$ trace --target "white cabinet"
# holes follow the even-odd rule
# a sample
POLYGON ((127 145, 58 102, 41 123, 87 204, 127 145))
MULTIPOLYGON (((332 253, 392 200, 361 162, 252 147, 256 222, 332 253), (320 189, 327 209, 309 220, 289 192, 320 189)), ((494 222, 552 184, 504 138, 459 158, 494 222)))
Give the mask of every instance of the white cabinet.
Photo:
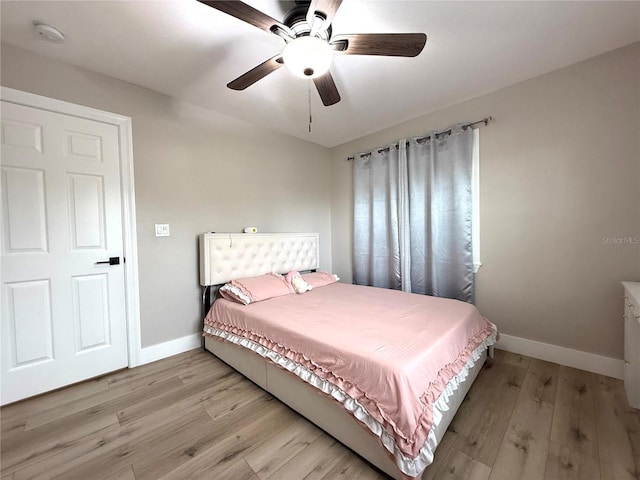
POLYGON ((624 314, 623 316, 625 324, 624 337, 624 355, 625 365, 624 380, 625 388, 630 405, 635 408, 640 408, 640 283, 626 282, 622 282, 625 289, 624 300, 624 314))

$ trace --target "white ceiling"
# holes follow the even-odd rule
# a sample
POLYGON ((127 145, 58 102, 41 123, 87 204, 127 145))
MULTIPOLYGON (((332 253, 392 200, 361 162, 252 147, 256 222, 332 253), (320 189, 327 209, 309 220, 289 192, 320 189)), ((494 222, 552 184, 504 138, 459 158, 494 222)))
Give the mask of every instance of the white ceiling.
MULTIPOLYGON (((312 87, 313 132, 308 134, 308 80, 298 79, 282 68, 243 91, 231 91, 225 84, 282 50, 283 40, 192 0, 102 1, 1 1, 1 41, 117 78, 268 128, 331 147, 467 99, 472 98, 640 40, 640 2, 579 2, 388 1, 344 0, 333 22, 333 34, 352 33, 423 32, 429 37, 424 51, 416 58, 335 56, 331 70, 343 101, 325 108, 312 87), (68 40, 63 44, 50 44, 38 36, 33 29, 33 21, 43 21, 62 29, 68 40)), ((280 21, 291 2, 271 0, 246 0, 250 4, 280 21)))

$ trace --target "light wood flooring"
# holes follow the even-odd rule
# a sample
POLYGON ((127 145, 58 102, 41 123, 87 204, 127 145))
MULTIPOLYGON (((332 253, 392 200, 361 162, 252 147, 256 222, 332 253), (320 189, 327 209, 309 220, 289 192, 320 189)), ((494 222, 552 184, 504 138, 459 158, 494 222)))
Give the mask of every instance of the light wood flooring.
MULTIPOLYGON (((386 479, 385 475, 205 351, 195 350, 131 370, 125 370, 1 408, 1 480, 49 479, 114 480, 171 479, 288 480, 311 479, 386 479)), ((427 479, 554 480, 640 480, 640 411, 629 408, 621 381, 497 350, 495 359, 482 370, 446 434, 427 473, 427 479)))

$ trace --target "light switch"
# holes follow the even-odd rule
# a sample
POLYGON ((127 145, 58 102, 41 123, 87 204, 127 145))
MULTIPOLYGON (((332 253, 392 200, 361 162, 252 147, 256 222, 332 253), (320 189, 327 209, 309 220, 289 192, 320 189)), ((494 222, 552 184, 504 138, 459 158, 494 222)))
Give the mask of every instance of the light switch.
POLYGON ((170 236, 170 233, 169 224, 155 224, 155 236, 157 237, 166 236, 170 236))

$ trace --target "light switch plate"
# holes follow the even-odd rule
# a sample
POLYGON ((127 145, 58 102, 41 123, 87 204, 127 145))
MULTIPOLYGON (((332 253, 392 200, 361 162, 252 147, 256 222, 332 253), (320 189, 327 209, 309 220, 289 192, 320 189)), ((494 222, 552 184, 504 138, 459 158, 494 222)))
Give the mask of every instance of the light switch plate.
POLYGON ((170 233, 169 224, 155 224, 155 236, 157 237, 166 236, 170 236, 170 233))

